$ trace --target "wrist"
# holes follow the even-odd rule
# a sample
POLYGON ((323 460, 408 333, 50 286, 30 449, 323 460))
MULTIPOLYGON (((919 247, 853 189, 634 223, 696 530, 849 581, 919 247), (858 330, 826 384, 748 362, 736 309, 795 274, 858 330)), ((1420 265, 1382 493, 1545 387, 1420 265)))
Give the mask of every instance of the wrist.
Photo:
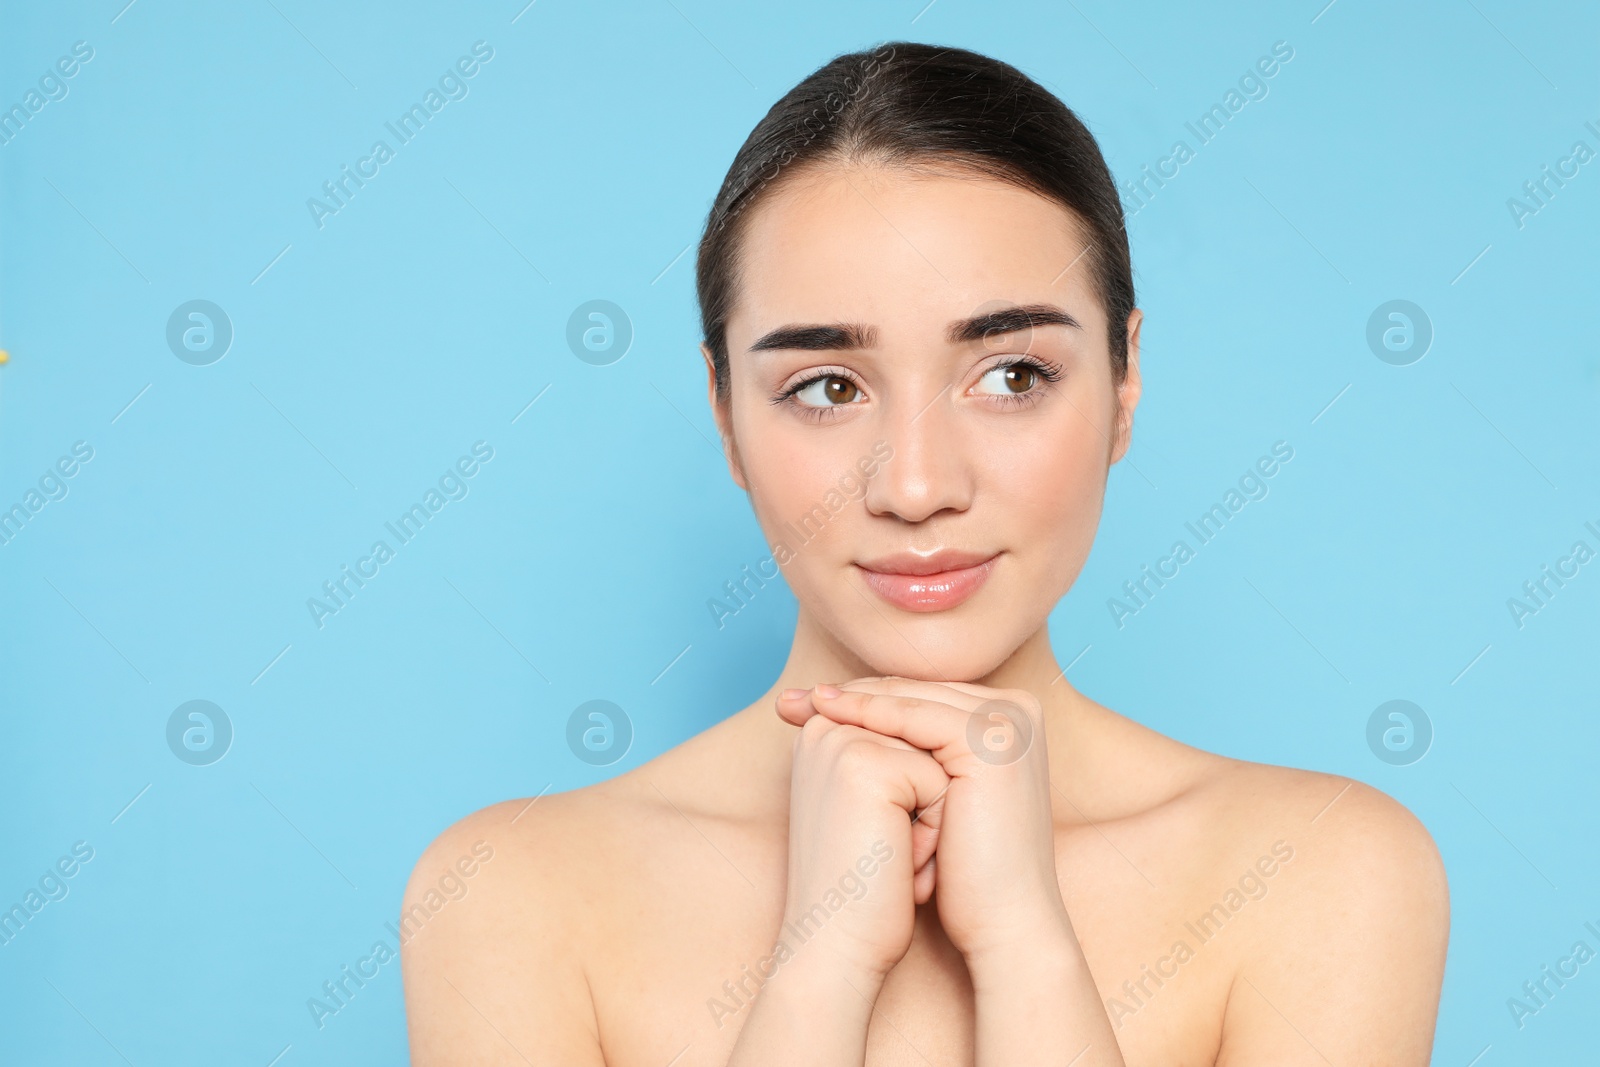
POLYGON ((982 994, 986 989, 1008 989, 1087 974, 1087 965, 1070 921, 1064 913, 1057 920, 1030 925, 1013 936, 994 938, 963 953, 964 959, 976 993, 982 994))
POLYGON ((776 1062, 798 1065, 860 1063, 882 979, 846 964, 823 946, 807 943, 792 955, 785 954, 776 971, 763 984, 736 1041, 728 1067, 765 1067, 776 1062))
POLYGON ((791 956, 780 963, 776 972, 766 985, 794 1010, 821 1012, 819 1017, 848 1018, 858 1014, 864 1019, 868 1017, 886 978, 887 971, 859 963, 817 939, 799 944, 789 942, 791 956))
POLYGON ((863 991, 880 987, 909 947, 909 937, 892 960, 886 957, 892 953, 889 944, 864 941, 838 919, 842 912, 831 919, 821 907, 805 911, 792 911, 786 904, 783 921, 776 933, 776 944, 784 947, 782 968, 803 974, 808 982, 844 982, 863 991))

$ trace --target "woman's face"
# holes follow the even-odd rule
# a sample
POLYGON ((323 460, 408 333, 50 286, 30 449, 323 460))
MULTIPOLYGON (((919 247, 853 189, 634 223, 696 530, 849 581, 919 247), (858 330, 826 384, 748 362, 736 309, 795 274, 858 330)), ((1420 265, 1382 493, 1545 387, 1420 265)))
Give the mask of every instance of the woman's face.
POLYGON ((928 170, 834 167, 789 177, 752 211, 742 241, 743 267, 727 328, 730 380, 726 407, 712 397, 736 482, 748 491, 759 522, 807 621, 880 674, 973 682, 989 674, 1038 629, 1081 570, 1099 522, 1108 467, 1124 453, 1138 392, 1138 311, 1129 323, 1129 374, 1120 386, 1112 379, 1105 312, 1092 285, 1084 235, 1071 212, 1050 200, 996 180, 928 170), (943 573, 920 577, 903 573, 931 568, 943 573))

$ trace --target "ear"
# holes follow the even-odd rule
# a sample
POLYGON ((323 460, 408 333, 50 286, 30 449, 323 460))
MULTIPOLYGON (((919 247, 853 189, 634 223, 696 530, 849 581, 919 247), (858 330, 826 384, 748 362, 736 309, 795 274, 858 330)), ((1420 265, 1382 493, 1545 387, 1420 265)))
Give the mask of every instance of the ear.
POLYGON ((731 477, 738 486, 748 492, 747 486, 732 430, 730 404, 717 396, 715 365, 711 352, 706 344, 702 342, 699 347, 708 373, 708 401, 716 424, 731 477))
POLYGON ((1110 461, 1113 465, 1124 457, 1131 442, 1134 412, 1142 393, 1139 359, 1140 332, 1142 324, 1142 309, 1135 308, 1130 313, 1127 325, 1127 370, 1123 380, 1117 387, 1117 406, 1115 431, 1110 461))

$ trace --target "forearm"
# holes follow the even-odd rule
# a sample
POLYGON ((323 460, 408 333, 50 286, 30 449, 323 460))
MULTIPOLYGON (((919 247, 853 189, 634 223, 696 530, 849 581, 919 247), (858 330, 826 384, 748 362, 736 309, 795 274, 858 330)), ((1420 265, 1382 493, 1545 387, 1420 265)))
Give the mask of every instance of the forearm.
POLYGON ((975 1063, 979 1067, 1122 1067, 1124 1062, 1111 1025, 1076 938, 1069 929, 1063 935, 1039 938, 1035 943, 982 960, 969 960, 976 1014, 975 1063))
POLYGON ((825 957, 818 946, 805 946, 762 986, 734 1046, 727 1067, 859 1067, 864 1063, 868 1026, 884 977, 854 972, 825 957))

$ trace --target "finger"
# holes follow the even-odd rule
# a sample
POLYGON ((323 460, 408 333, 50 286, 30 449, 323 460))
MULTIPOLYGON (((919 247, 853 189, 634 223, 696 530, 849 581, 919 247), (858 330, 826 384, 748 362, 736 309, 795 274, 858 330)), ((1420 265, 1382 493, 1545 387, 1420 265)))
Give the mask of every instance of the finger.
MULTIPOLYGON (((962 682, 936 682, 893 676, 856 678, 837 687, 845 690, 888 694, 899 693, 907 696, 944 702, 967 711, 977 710, 987 703, 1004 697, 1004 691, 962 682)), ((781 691, 775 699, 778 715, 794 725, 801 725, 816 712, 809 699, 812 690, 793 688, 781 691)))
MULTIPOLYGON (((1012 764, 1026 754, 1043 728, 1037 700, 1024 690, 1002 690, 962 683, 942 683, 895 677, 861 678, 835 688, 845 693, 857 692, 883 698, 866 702, 866 706, 899 707, 910 710, 926 706, 937 708, 942 730, 961 729, 954 739, 944 734, 946 748, 936 748, 926 733, 918 737, 902 729, 897 734, 934 754, 951 774, 964 773, 973 766, 960 758, 964 750, 986 765, 1012 764), (964 710, 967 719, 942 711, 946 706, 964 710), (895 706, 895 696, 902 702, 895 706)), ((857 721, 857 717, 837 711, 831 698, 816 699, 814 690, 813 705, 835 721, 857 721)), ((894 729, 883 722, 869 722, 867 727, 886 733, 894 729)))
POLYGON ((780 718, 794 726, 801 726, 810 718, 817 713, 810 700, 811 690, 791 688, 780 692, 775 698, 775 708, 780 718))
POLYGON ((945 803, 942 794, 933 803, 912 813, 911 844, 913 870, 918 871, 936 855, 942 831, 942 817, 945 803))
POLYGON ((965 711, 975 711, 985 703, 1003 697, 1006 691, 958 682, 939 682, 895 676, 876 676, 855 679, 836 685, 840 689, 889 695, 897 694, 909 697, 946 703, 965 711))
MULTIPOLYGON (((928 754, 910 747, 884 743, 896 739, 871 736, 872 745, 864 747, 888 791, 887 797, 909 813, 932 807, 940 801, 949 783, 949 778, 937 761, 928 754)), ((937 832, 938 824, 929 821, 924 832, 937 832)), ((859 729, 842 725, 840 729, 859 729)))
POLYGON ((886 695, 899 695, 912 699, 940 702, 983 717, 980 726, 984 729, 1025 718, 1029 720, 1029 724, 1018 724, 1023 733, 1032 734, 1028 726, 1042 726, 1041 711, 1038 699, 1025 689, 999 689, 962 682, 937 682, 893 676, 860 678, 840 685, 838 689, 886 695))
POLYGON ((1029 695, 1026 690, 999 689, 961 681, 948 681, 938 682, 894 676, 881 676, 858 679, 845 684, 842 688, 862 687, 874 691, 900 691, 912 695, 926 695, 934 699, 941 699, 968 710, 975 710, 984 703, 999 699, 1012 700, 1020 696, 1029 695), (952 691, 960 697, 953 699, 951 691, 940 694, 938 690, 952 691))
POLYGON ((819 686, 809 694, 813 707, 834 721, 859 727, 886 736, 899 738, 932 754, 943 763, 969 750, 967 738, 973 712, 936 699, 925 697, 841 687, 819 686))
POLYGON ((843 731, 850 737, 858 740, 870 742, 889 749, 929 756, 927 752, 900 738, 882 734, 847 723, 842 723, 822 715, 823 719, 830 723, 832 729, 843 731))
POLYGON ((947 778, 944 788, 932 803, 912 812, 912 848, 914 869, 919 869, 936 852, 942 829, 943 816, 945 808, 945 796, 952 781, 947 778))
POLYGON ((937 857, 930 858, 926 865, 916 871, 913 881, 914 901, 918 904, 925 904, 932 897, 936 884, 936 869, 937 857))
POLYGON ((931 804, 919 809, 912 814, 913 822, 937 832, 942 829, 942 824, 945 807, 945 796, 953 780, 947 777, 945 787, 931 804))
MULTIPOLYGON (((812 718, 821 715, 830 722, 839 725, 847 725, 854 729, 861 729, 856 724, 847 722, 842 718, 830 717, 818 710, 811 699, 813 691, 809 689, 794 689, 784 691, 775 700, 779 716, 793 725, 802 726, 812 718)), ((919 751, 926 751, 901 738, 868 729, 862 729, 863 734, 890 746, 919 751)))
POLYGON ((924 825, 920 822, 912 824, 911 831, 912 870, 917 871, 930 862, 936 853, 940 834, 938 828, 924 825))

